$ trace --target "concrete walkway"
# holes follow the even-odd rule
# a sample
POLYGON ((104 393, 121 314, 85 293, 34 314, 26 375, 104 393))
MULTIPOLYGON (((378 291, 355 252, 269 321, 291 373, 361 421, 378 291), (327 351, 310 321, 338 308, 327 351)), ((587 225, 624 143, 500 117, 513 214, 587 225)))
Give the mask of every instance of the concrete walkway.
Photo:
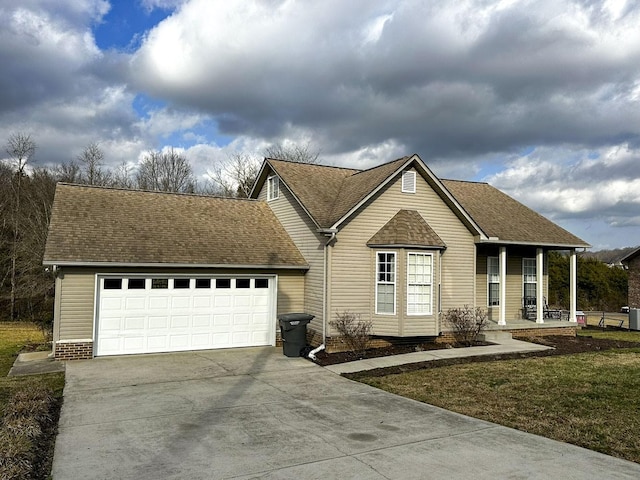
POLYGON ((19 354, 8 374, 8 376, 18 376, 42 374, 48 373, 65 372, 65 362, 57 361, 52 358, 50 351, 42 351, 40 352, 32 352, 19 354))
POLYGON ((324 368, 338 374, 353 373, 381 368, 391 367, 414 363, 446 359, 459 358, 488 355, 522 353, 529 353, 552 349, 552 347, 511 339, 510 335, 492 338, 493 345, 433 350, 367 359, 328 366, 324 368))
POLYGON ((79 479, 274 479, 448 479, 635 479, 640 478, 640 465, 444 410, 345 379, 304 359, 284 357, 280 348, 250 348, 169 354, 105 358, 67 363, 66 384, 53 465, 53 480, 79 479))

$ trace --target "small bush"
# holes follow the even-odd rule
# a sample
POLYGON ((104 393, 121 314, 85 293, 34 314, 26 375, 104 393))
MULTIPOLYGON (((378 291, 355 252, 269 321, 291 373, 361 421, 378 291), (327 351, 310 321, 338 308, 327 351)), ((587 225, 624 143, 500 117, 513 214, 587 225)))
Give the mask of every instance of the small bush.
POLYGON ((362 320, 360 314, 345 311, 341 313, 336 312, 337 320, 329 322, 331 326, 335 328, 341 336, 343 341, 347 344, 348 348, 360 356, 364 355, 368 345, 372 329, 372 322, 369 320, 362 320))
POLYGON ((447 311, 444 318, 446 324, 451 328, 457 343, 465 345, 473 345, 477 340, 479 334, 486 328, 488 320, 486 312, 480 307, 473 309, 467 305, 462 308, 454 308, 447 311))

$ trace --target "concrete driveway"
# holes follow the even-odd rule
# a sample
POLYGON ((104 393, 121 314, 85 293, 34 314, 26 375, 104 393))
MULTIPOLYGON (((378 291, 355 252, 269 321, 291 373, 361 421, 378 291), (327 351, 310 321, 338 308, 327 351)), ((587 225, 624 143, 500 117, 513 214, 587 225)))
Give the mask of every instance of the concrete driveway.
POLYGON ((53 479, 305 479, 494 479, 498 478, 535 479, 640 478, 640 465, 439 409, 350 381, 302 359, 288 359, 273 347, 95 359, 67 363, 65 395, 55 451, 53 479))

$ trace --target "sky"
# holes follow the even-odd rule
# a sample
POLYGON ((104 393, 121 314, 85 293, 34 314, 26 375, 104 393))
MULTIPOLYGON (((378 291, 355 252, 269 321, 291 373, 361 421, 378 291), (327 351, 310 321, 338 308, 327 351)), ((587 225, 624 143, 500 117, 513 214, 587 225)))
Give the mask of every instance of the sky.
POLYGON ((38 145, 33 165, 53 165, 76 158, 89 143, 99 143, 109 167, 127 163, 134 169, 145 152, 173 147, 185 154, 199 178, 237 153, 259 156, 268 145, 307 145, 320 152, 320 163, 364 169, 416 152, 439 177, 488 182, 586 240, 596 250, 640 245, 640 3, 633 0, 349 0, 19 0, 0 0, 0 143, 16 132, 29 133, 38 145))

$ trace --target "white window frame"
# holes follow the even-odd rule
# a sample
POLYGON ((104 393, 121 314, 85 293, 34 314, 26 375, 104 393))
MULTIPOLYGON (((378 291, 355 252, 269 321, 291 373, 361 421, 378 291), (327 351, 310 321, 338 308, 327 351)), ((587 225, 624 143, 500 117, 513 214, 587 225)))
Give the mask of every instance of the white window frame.
MULTIPOLYGON (((382 315, 396 315, 397 295, 397 269, 398 267, 397 262, 398 254, 394 251, 376 251, 375 256, 376 267, 375 268, 375 296, 374 300, 375 304, 375 314, 382 315), (378 295, 379 285, 393 285, 393 312, 382 312, 378 311, 378 295), (393 277, 392 281, 380 281, 380 264, 379 255, 393 255, 393 277)), ((384 263, 388 263, 386 260, 384 263)))
POLYGON ((522 278, 523 286, 522 284, 524 302, 526 303, 527 298, 532 298, 534 302, 526 306, 533 306, 537 305, 537 263, 536 258, 523 258, 522 265, 522 278), (527 290, 526 286, 529 284, 534 284, 534 295, 527 297, 527 290), (532 273, 527 273, 527 269, 533 267, 532 273), (532 277, 534 281, 530 281, 532 277))
POLYGON ((269 201, 274 200, 279 198, 279 177, 276 175, 272 175, 267 178, 267 200, 269 201))
POLYGON ((416 193, 416 172, 412 170, 402 172, 402 185, 401 189, 402 193, 416 193))
POLYGON ((500 258, 497 256, 487 256, 487 303, 488 307, 496 307, 500 306, 500 258), (498 294, 497 303, 491 304, 491 284, 498 284, 498 294), (495 273, 490 273, 490 263, 495 262, 495 273))
MULTIPOLYGON (((410 316, 433 315, 433 262, 434 258, 432 253, 414 252, 407 252, 407 258, 406 271, 407 289, 406 293, 407 299, 407 315, 410 316), (411 263, 410 259, 412 256, 417 257, 430 257, 430 270, 428 274, 428 282, 410 282, 410 267, 411 263), (429 298, 428 309, 425 311, 418 311, 410 312, 410 306, 411 304, 409 299, 410 293, 410 285, 428 286, 429 294, 429 298)), ((418 306, 422 304, 414 304, 418 306)))

